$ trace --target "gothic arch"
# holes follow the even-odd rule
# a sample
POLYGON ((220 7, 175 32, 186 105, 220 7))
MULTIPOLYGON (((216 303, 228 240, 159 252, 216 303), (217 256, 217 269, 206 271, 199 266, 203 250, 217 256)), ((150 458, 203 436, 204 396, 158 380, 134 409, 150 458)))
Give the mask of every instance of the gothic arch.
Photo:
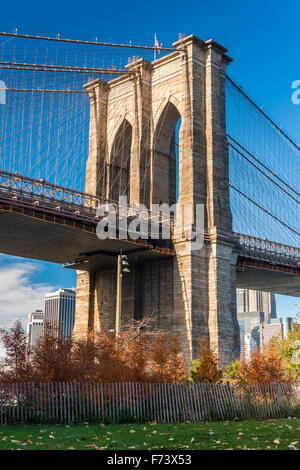
POLYGON ((111 121, 108 131, 108 148, 110 149, 109 153, 110 153, 112 146, 113 143, 118 132, 120 127, 124 120, 128 121, 128 122, 134 129, 135 123, 135 117, 133 113, 131 112, 127 112, 112 118, 111 121))
POLYGON ((173 104, 174 106, 177 110, 181 117, 183 115, 182 102, 175 94, 170 94, 170 95, 165 97, 165 98, 159 100, 159 104, 153 107, 153 126, 155 130, 157 126, 157 124, 163 111, 168 104, 173 104))
POLYGON ((108 190, 109 198, 113 200, 118 200, 120 196, 125 196, 130 197, 130 162, 132 142, 132 127, 128 120, 124 118, 115 135, 111 149, 108 170, 108 190))
POLYGON ((177 108, 171 101, 168 101, 161 113, 157 122, 154 134, 152 150, 152 203, 166 203, 170 205, 174 204, 176 201, 176 183, 177 179, 176 164, 176 156, 175 137, 176 126, 181 116, 177 108))

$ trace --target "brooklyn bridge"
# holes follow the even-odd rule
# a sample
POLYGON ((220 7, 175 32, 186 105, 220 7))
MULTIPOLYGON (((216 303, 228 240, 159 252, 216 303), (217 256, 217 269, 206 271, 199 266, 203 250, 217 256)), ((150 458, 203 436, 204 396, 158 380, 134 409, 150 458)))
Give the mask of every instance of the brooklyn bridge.
POLYGON ((12 255, 63 264, 65 268, 77 270, 77 289, 75 335, 87 334, 92 329, 114 327, 116 295, 116 259, 120 251, 128 256, 131 269, 123 280, 122 316, 126 319, 152 316, 154 328, 178 333, 188 359, 195 356, 198 338, 205 335, 227 363, 239 355, 239 329, 236 316, 236 287, 244 287, 300 297, 299 167, 299 146, 230 76, 230 59, 225 48, 212 40, 204 41, 193 35, 181 38, 168 48, 50 38, 1 32, 0 71, 5 88, 6 104, 0 106, 0 252, 12 255), (97 208, 104 203, 117 204, 119 196, 126 196, 131 204, 144 204, 151 218, 153 204, 201 204, 205 207, 204 247, 193 251, 188 237, 164 239, 100 239, 96 236, 97 208))

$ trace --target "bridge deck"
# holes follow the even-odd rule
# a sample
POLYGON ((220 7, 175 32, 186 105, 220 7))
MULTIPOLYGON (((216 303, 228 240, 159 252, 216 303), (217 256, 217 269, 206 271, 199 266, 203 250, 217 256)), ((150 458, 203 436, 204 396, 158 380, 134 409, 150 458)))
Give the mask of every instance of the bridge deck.
MULTIPOLYGON (((123 240, 115 239, 99 240, 96 234, 96 226, 99 220, 96 216, 96 209, 103 201, 94 196, 50 184, 46 182, 5 172, 0 172, 0 251, 6 254, 64 264, 69 268, 88 271, 95 271, 115 266, 115 258, 121 249, 128 255, 131 262, 142 262, 158 260, 174 255, 171 243, 167 240, 123 240)), ((237 286, 280 293, 288 295, 300 296, 300 249, 244 234, 234 234, 240 251, 237 266, 237 286)))
POLYGON ((237 267, 237 279, 236 277, 237 288, 241 288, 265 291, 285 295, 300 297, 300 269, 286 267, 278 265, 274 265, 264 262, 260 262, 253 260, 245 260, 243 257, 239 257, 237 267))
POLYGON ((104 269, 115 265, 115 256, 122 250, 137 261, 141 260, 146 261, 173 255, 172 250, 162 247, 156 247, 144 240, 100 240, 96 235, 96 229, 97 219, 86 223, 62 215, 52 214, 50 210, 46 212, 22 206, 15 202, 9 203, 0 199, 0 249, 2 253, 11 255, 63 264, 67 263, 71 267, 75 268, 74 261, 78 262, 75 269, 94 270, 104 269))

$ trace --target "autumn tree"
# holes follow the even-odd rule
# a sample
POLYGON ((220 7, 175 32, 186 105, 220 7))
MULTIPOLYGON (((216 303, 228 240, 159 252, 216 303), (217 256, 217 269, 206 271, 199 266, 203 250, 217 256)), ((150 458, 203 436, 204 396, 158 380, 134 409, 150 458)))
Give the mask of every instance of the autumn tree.
POLYGON ((73 339, 72 344, 71 359, 70 363, 71 363, 72 376, 73 380, 82 381, 87 381, 94 380, 97 376, 97 371, 98 367, 96 360, 98 344, 95 338, 94 334, 89 334, 85 337, 73 339))
POLYGON ((278 351, 274 342, 271 342, 264 352, 257 351, 252 353, 250 360, 243 359, 239 361, 238 374, 241 381, 247 383, 261 383, 284 382, 289 382, 291 378, 283 360, 278 351))
POLYGON ((149 336, 144 332, 140 332, 136 335, 133 335, 131 331, 124 331, 121 336, 122 342, 122 349, 121 356, 122 362, 124 366, 124 371, 126 374, 125 381, 132 381, 139 382, 148 381, 148 372, 147 368, 149 355, 149 336))
POLYGON ((240 361, 238 360, 236 360, 229 365, 225 366, 224 370, 223 375, 224 380, 228 382, 237 382, 240 380, 239 373, 239 365, 240 361))
POLYGON ((5 351, 5 358, 0 367, 0 380, 6 382, 20 382, 25 380, 29 380, 32 374, 32 370, 30 362, 30 352, 27 346, 26 338, 26 334, 20 321, 16 321, 12 328, 7 331, 2 331, 0 338, 5 351))
POLYGON ((32 349, 32 356, 31 360, 32 368, 32 376, 35 381, 67 381, 73 379, 73 370, 71 358, 71 351, 72 343, 71 338, 66 338, 62 335, 58 326, 50 324, 44 324, 44 333, 37 343, 32 349))
POLYGON ((168 352, 167 357, 167 361, 165 367, 165 371, 164 378, 166 382, 181 382, 186 380, 187 374, 186 365, 181 345, 180 344, 179 339, 177 335, 172 335, 169 339, 168 352))
POLYGON ((151 379, 156 382, 164 382, 165 376, 165 370, 167 359, 167 355, 168 351, 166 333, 159 333, 152 337, 152 342, 150 350, 149 363, 149 371, 151 379))
POLYGON ((150 349, 148 369, 149 369, 149 380, 156 382, 180 382, 186 379, 186 367, 183 355, 183 352, 178 339, 177 335, 172 335, 168 337, 165 333, 159 332, 159 333, 152 335, 150 349))
POLYGON ((115 382, 120 381, 119 377, 122 377, 124 373, 124 370, 121 358, 121 344, 122 342, 120 338, 115 336, 115 332, 102 330, 95 334, 96 348, 96 358, 95 358, 97 365, 95 373, 97 380, 105 382, 115 382))
POLYGON ((127 325, 117 337, 113 331, 102 330, 81 338, 66 338, 62 335, 59 327, 49 323, 44 325, 44 334, 30 351, 26 344, 26 335, 19 321, 10 332, 3 333, 2 338, 6 348, 7 356, 1 370, 0 380, 18 381, 53 382, 65 381, 136 382, 179 382, 186 379, 186 368, 182 350, 178 338, 161 333, 153 334, 147 328, 145 321, 127 325))
POLYGON ((222 370, 219 368, 218 363, 219 362, 218 357, 213 349, 209 347, 207 340, 203 337, 199 342, 199 358, 193 361, 193 366, 191 372, 191 380, 194 382, 201 382, 216 383, 222 381, 222 370))
MULTIPOLYGON (((295 381, 300 381, 300 324, 297 320, 293 322, 292 321, 291 330, 288 332, 287 337, 277 342, 277 348, 278 352, 283 359, 286 367, 295 381)), ((298 318, 299 321, 299 315, 298 318)))

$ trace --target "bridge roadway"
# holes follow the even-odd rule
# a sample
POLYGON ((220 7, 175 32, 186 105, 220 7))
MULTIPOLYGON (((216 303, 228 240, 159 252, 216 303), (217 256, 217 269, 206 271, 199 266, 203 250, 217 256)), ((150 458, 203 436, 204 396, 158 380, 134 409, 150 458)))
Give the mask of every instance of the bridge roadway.
MULTIPOLYGON (((99 220, 96 216, 96 208, 105 201, 91 195, 48 183, 43 180, 38 180, 2 171, 0 175, 0 252, 22 257, 64 264, 69 268, 89 271, 105 269, 115 265, 115 258, 121 249, 127 254, 131 263, 153 261, 174 255, 171 242, 167 240, 123 240, 115 239, 99 240, 96 234, 96 226, 99 220)), ((262 290, 300 297, 300 249, 243 234, 235 234, 238 255, 237 262, 237 287, 262 290)))

